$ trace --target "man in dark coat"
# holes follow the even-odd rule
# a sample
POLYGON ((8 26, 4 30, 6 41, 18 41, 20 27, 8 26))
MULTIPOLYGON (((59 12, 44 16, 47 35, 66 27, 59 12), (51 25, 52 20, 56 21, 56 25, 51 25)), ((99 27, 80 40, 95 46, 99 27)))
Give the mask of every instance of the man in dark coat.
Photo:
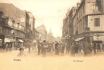
POLYGON ((51 43, 48 43, 48 52, 51 52, 51 47, 52 47, 51 43))
POLYGON ((96 50, 97 46, 96 48, 96 43, 93 43, 93 46, 94 54, 96 54, 96 50))
POLYGON ((59 55, 59 44, 60 43, 56 42, 55 47, 55 54, 58 55, 59 55))
POLYGON ((45 57, 46 57, 46 51, 48 47, 48 45, 46 41, 45 39, 42 43, 41 47, 42 47, 41 51, 42 49, 42 56, 45 57))
POLYGON ((65 44, 62 44, 61 49, 61 55, 64 55, 65 44))
POLYGON ((85 44, 84 49, 84 54, 85 56, 90 54, 91 52, 90 48, 91 50, 90 45, 86 40, 85 44))
POLYGON ((98 42, 96 46, 97 46, 97 52, 101 52, 100 44, 98 42))
POLYGON ((75 48, 75 43, 72 43, 70 48, 71 54, 71 56, 75 56, 75 52, 76 46, 75 48))
POLYGON ((68 43, 66 43, 66 54, 69 54, 70 47, 68 43))
POLYGON ((41 51, 41 43, 38 43, 38 55, 40 55, 41 51))
POLYGON ((102 43, 102 49, 104 52, 104 43, 102 43))
POLYGON ((78 42, 73 43, 75 44, 75 53, 78 53, 78 49, 79 45, 78 42))

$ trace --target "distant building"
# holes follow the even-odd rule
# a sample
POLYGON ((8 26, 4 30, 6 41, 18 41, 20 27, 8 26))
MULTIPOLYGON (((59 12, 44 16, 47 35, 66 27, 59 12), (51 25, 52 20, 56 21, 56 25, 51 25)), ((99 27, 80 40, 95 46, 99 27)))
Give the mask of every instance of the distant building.
POLYGON ((62 37, 58 37, 58 35, 54 40, 54 41, 61 42, 62 42, 62 37))
POLYGON ((42 26, 39 26, 36 28, 38 31, 40 35, 40 39, 41 41, 46 40, 47 40, 47 34, 46 27, 44 25, 40 25, 42 26))
POLYGON ((54 43, 54 37, 52 32, 50 28, 49 34, 48 32, 47 37, 47 41, 52 43, 53 41, 54 43))

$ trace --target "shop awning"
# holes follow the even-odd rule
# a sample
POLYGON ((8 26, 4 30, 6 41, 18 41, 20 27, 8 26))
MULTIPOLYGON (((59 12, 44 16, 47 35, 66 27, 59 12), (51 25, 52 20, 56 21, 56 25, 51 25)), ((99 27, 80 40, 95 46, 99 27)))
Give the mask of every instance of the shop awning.
POLYGON ((33 40, 33 42, 38 42, 35 40, 33 40))
POLYGON ((100 37, 94 36, 93 35, 93 40, 96 41, 104 41, 104 36, 98 36, 100 37))
POLYGON ((75 39, 75 41, 79 41, 83 39, 85 37, 83 37, 75 39))
POLYGON ((19 39, 17 39, 19 40, 17 41, 24 42, 23 40, 19 39))
POLYGON ((5 42, 10 42, 10 39, 9 38, 5 38, 5 42))

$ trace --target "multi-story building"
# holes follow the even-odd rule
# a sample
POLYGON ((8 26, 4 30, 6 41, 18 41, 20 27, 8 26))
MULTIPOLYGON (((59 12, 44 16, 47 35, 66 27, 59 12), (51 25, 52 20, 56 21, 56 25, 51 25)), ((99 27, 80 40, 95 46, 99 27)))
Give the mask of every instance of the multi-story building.
POLYGON ((70 40, 70 38, 76 41, 86 41, 90 42, 97 41, 104 41, 104 30, 103 26, 104 26, 103 22, 104 16, 104 0, 81 0, 81 3, 77 3, 76 7, 72 7, 68 15, 68 17, 66 17, 63 21, 63 32, 62 30, 63 35, 62 36, 66 42, 65 38, 66 40, 66 38, 70 40), (69 37, 66 36, 71 36, 69 37))
POLYGON ((32 42, 35 38, 35 19, 32 13, 31 12, 27 12, 27 13, 29 16, 29 25, 27 27, 29 31, 29 38, 32 42))
MULTIPOLYGON (((98 6, 100 5, 97 5, 98 0, 87 0, 81 0, 81 3, 76 5, 78 6, 77 7, 76 12, 73 18, 73 36, 74 34, 73 38, 77 41, 82 40, 91 42, 97 40, 101 40, 102 41, 104 35, 104 31, 103 24, 104 26, 103 21, 104 17, 103 8, 102 8, 104 5, 103 3, 102 4, 101 2, 101 7, 98 6)), ((98 1, 102 1, 102 3, 104 0, 100 0, 98 1)))
POLYGON ((27 11, 18 9, 18 8, 11 4, 5 3, 0 3, 0 9, 3 13, 2 22, 3 26, 2 27, 2 33, 3 37, 2 37, 4 41, 5 42, 9 42, 10 43, 12 47, 14 47, 18 41, 23 42, 27 40, 28 39, 29 41, 30 38, 28 37, 32 36, 28 34, 30 34, 30 30, 28 29, 29 23, 29 14, 28 16, 27 11))
POLYGON ((66 16, 63 20, 63 21, 62 34, 62 40, 64 43, 68 43, 69 33, 69 23, 70 19, 69 21, 69 15, 68 17, 70 10, 68 10, 66 14, 66 16))

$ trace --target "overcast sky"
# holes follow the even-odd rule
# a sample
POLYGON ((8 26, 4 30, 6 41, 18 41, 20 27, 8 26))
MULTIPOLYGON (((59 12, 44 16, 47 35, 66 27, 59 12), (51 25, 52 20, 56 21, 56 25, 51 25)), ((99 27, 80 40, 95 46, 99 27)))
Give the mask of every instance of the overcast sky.
POLYGON ((41 25, 43 24, 45 25, 48 32, 49 32, 50 28, 51 28, 52 31, 54 36, 57 37, 57 36, 61 36, 62 34, 62 30, 63 18, 65 17, 67 10, 71 8, 72 6, 76 6, 76 3, 81 1, 79 0, 0 0, 0 2, 12 3, 13 4, 17 7, 23 10, 26 10, 32 12, 36 20, 35 23, 36 21, 36 27, 41 25))

